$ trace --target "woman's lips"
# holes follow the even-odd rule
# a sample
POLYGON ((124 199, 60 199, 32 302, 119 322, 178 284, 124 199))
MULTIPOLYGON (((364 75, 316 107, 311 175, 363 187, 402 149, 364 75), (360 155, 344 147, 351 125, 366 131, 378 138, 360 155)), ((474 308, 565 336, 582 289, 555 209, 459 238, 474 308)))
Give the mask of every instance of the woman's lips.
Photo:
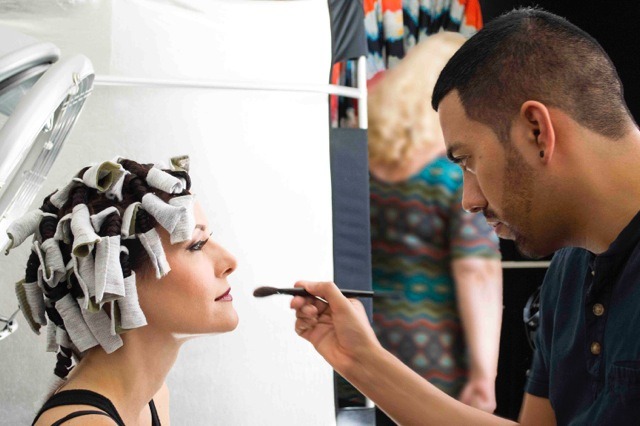
POLYGON ((230 287, 227 291, 220 296, 215 299, 215 301, 232 301, 233 299, 232 295, 230 293, 231 289, 230 287))

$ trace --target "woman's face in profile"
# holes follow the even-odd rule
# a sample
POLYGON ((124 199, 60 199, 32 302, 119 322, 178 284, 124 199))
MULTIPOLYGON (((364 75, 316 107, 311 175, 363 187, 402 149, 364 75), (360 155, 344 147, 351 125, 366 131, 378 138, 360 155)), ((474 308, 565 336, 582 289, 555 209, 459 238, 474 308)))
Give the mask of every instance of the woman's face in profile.
POLYGON ((141 308, 145 315, 149 326, 160 331, 165 331, 176 336, 185 336, 228 332, 234 330, 238 323, 238 317, 232 303, 232 298, 227 278, 236 269, 236 259, 215 241, 215 235, 211 235, 207 220, 200 206, 197 202, 194 209, 196 226, 191 239, 174 245, 170 244, 168 233, 159 227, 158 229, 171 270, 166 276, 159 280, 149 272, 138 278, 138 290, 141 308))

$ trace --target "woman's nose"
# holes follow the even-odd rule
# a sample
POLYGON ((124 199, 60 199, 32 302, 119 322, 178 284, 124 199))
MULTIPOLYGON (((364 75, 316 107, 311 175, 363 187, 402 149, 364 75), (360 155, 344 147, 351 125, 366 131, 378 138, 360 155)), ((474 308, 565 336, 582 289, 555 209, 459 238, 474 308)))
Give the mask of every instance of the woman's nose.
POLYGON ((221 246, 216 244, 216 249, 214 255, 216 261, 215 264, 215 275, 220 278, 224 278, 231 274, 236 269, 237 265, 237 261, 235 257, 224 248, 221 246))

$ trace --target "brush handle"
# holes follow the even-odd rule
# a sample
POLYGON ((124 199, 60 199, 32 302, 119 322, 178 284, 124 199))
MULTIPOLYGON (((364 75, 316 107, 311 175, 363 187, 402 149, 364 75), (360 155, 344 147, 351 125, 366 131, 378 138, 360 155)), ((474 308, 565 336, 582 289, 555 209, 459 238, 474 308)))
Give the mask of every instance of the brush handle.
MULTIPOLYGON (((296 296, 311 297, 316 297, 302 288, 279 288, 276 293, 296 296)), ((350 298, 359 297, 370 298, 374 296, 374 291, 356 290, 346 290, 340 289, 341 292, 345 297, 350 298)))

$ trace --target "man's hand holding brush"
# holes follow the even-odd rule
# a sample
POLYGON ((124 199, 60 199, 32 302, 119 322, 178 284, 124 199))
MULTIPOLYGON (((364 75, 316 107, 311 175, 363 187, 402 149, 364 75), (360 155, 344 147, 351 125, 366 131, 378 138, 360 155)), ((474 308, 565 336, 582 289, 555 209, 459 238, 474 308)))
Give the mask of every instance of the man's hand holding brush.
POLYGON ((297 319, 295 325, 296 333, 313 344, 316 350, 341 374, 347 378, 348 373, 364 356, 378 350, 383 350, 369 323, 364 307, 359 300, 346 298, 333 282, 321 282, 299 281, 294 286, 306 289, 310 294, 320 297, 329 303, 326 303, 316 298, 296 296, 291 300, 291 308, 295 310, 297 319))

